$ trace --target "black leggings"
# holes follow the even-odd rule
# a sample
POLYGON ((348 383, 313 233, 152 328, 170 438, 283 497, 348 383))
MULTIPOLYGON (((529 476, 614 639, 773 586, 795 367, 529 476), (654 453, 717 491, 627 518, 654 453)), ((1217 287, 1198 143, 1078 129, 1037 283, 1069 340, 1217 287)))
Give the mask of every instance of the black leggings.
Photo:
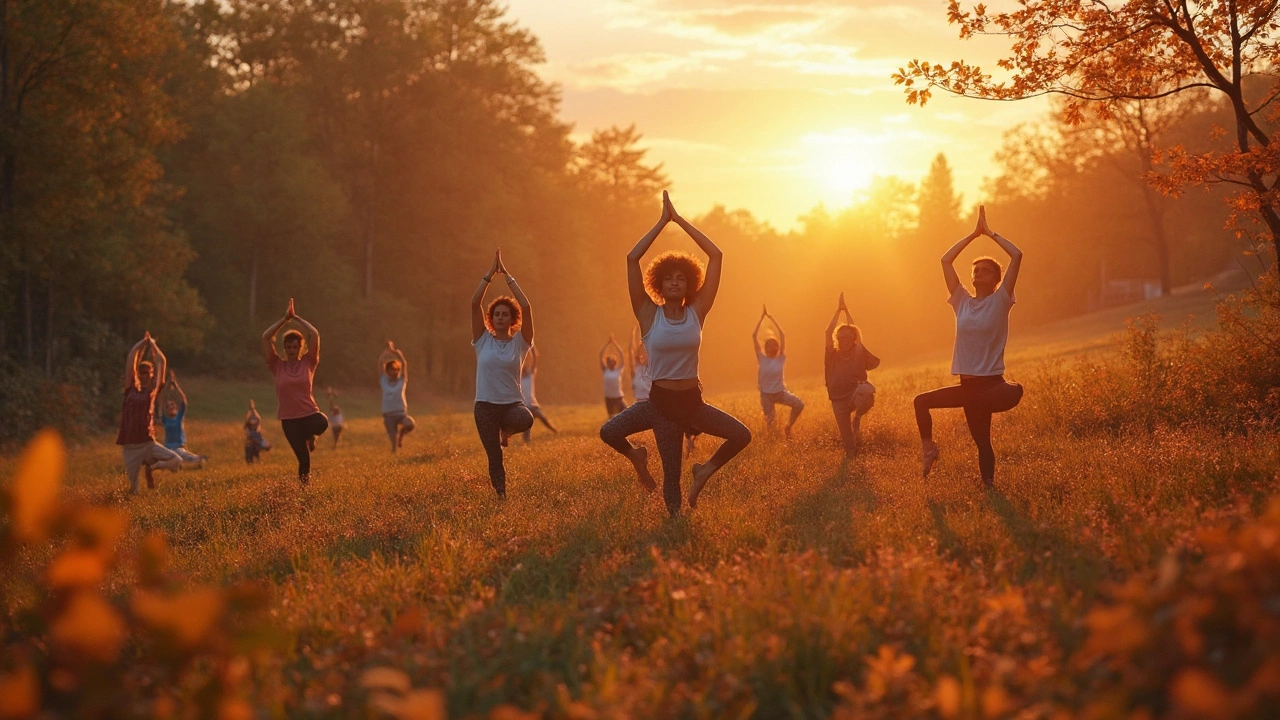
POLYGON ((310 451, 307 442, 323 434, 327 429, 329 424, 327 417, 322 413, 318 412, 305 417, 281 420, 281 424, 284 434, 298 461, 298 472, 300 478, 308 478, 310 471, 310 451))
POLYGON ((991 423, 993 414, 1010 410, 1020 402, 1024 388, 1018 383, 1005 382, 1002 375, 980 377, 962 378, 959 385, 942 388, 917 395, 914 400, 915 413, 920 435, 923 440, 932 440, 932 419, 929 410, 937 408, 963 408, 970 433, 978 449, 979 465, 983 480, 989 482, 994 481, 995 467, 995 456, 991 441, 991 423))
POLYGON ((485 402, 476 402, 474 410, 475 423, 488 460, 489 477, 492 485, 500 497, 505 497, 506 476, 500 435, 504 430, 509 436, 531 429, 535 418, 522 402, 506 404, 496 404, 485 402))
MULTIPOLYGON (((608 421, 600 430, 601 440, 626 456, 635 448, 626 437, 652 428, 663 468, 663 498, 671 515, 677 515, 682 507, 683 500, 680 480, 682 468, 682 442, 684 434, 680 426, 660 413, 648 400, 634 404, 608 421)), ((725 439, 708 462, 720 468, 745 448, 752 439, 751 431, 734 417, 706 403, 699 406, 690 421, 696 430, 725 439)))

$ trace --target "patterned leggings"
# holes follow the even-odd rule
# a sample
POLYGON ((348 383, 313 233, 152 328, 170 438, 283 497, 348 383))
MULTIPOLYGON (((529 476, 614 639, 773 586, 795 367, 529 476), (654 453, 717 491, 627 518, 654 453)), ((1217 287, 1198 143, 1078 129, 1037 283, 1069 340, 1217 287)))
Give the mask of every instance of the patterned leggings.
POLYGON ((495 404, 484 402, 476 402, 474 410, 475 423, 483 446, 487 456, 489 477, 492 485, 500 497, 505 497, 506 477, 500 433, 504 431, 509 435, 521 433, 531 428, 535 418, 523 403, 495 404))
MULTIPOLYGON (((683 433, 680 426, 665 417, 647 399, 634 404, 608 421, 600 430, 600 437, 608 445, 624 455, 629 453, 635 448, 626 437, 647 430, 653 430, 663 469, 663 494, 668 510, 673 516, 678 514, 683 504, 681 483, 682 447, 683 433)), ((752 439, 751 431, 734 417, 704 402, 690 420, 696 430, 725 440, 709 461, 717 467, 721 467, 745 448, 752 439)))

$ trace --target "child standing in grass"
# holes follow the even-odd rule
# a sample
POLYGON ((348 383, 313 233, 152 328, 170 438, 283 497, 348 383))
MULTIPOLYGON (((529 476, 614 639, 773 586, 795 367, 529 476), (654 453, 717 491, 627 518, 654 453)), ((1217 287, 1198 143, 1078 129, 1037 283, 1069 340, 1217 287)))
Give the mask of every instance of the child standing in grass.
POLYGON ((127 358, 122 411, 116 444, 121 445, 131 493, 139 493, 139 472, 144 469, 148 488, 155 488, 153 470, 157 468, 177 472, 183 461, 174 453, 154 440, 154 416, 156 399, 160 384, 167 368, 167 360, 148 331, 142 340, 133 346, 127 358), (151 351, 154 362, 143 360, 143 355, 147 350, 151 351))
POLYGON ((846 457, 852 457, 860 444, 860 420, 874 406, 875 388, 868 380, 868 372, 879 366, 881 360, 866 349, 860 329, 853 323, 842 292, 836 310, 825 332, 824 365, 825 382, 846 457), (840 324, 842 313, 847 322, 840 324))
POLYGON ((166 389, 172 397, 165 402, 165 413, 161 420, 165 433, 165 447, 172 451, 180 457, 184 463, 198 464, 202 468, 207 460, 207 456, 194 454, 185 449, 186 439, 184 421, 188 403, 186 395, 179 385, 174 371, 170 371, 166 389))
POLYGON ((261 418, 256 409, 254 400, 250 399, 249 404, 249 409, 246 415, 244 426, 245 430, 245 460, 247 464, 253 464, 259 457, 262 451, 270 451, 271 445, 263 437, 260 431, 261 418))
POLYGON ((345 422, 340 407, 336 405, 335 400, 337 394, 331 386, 326 389, 328 398, 330 430, 333 436, 333 447, 336 449, 345 426, 345 422))
POLYGON ((752 334, 752 338, 758 365, 758 388, 767 426, 771 431, 774 425, 776 405, 780 404, 790 408, 789 418, 784 431, 786 437, 790 438, 792 428, 805 407, 804 402, 786 389, 784 375, 786 359, 785 348, 785 334, 780 325, 767 311, 767 307, 762 307, 762 314, 752 334), (777 338, 770 337, 765 340, 762 347, 759 337, 760 330, 766 318, 772 323, 777 332, 777 338))

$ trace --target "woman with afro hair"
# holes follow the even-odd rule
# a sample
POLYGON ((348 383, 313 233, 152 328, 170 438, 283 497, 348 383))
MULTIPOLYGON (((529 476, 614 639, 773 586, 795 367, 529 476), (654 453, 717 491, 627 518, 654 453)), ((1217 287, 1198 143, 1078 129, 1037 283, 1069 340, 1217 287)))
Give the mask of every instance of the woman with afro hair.
POLYGON ((682 435, 699 431, 725 440, 706 463, 694 463, 688 499, 689 507, 696 507, 698 497, 711 476, 751 442, 751 431, 734 417, 704 402, 697 370, 703 325, 715 299, 721 279, 723 253, 709 238, 676 212, 668 196, 664 191, 662 215, 654 226, 627 255, 629 294, 647 355, 652 385, 648 402, 638 402, 609 420, 599 431, 603 441, 628 458, 634 467, 643 486, 650 491, 657 486, 648 469, 648 450, 629 443, 627 436, 652 428, 663 467, 663 495, 671 516, 678 515, 682 507, 681 468, 682 435), (709 257, 704 277, 703 264, 686 252, 668 252, 657 257, 642 271, 640 261, 669 222, 677 223, 709 257))
POLYGON ((502 448, 507 446, 510 435, 524 432, 532 427, 535 418, 524 404, 520 381, 522 364, 533 343, 534 329, 530 303, 514 279, 505 268, 497 250, 490 270, 483 277, 471 300, 471 320, 473 343, 477 359, 474 417, 479 435, 487 456, 490 482, 500 498, 506 498, 506 477, 502 448), (511 296, 499 296, 482 309, 483 298, 495 272, 504 274, 511 296))

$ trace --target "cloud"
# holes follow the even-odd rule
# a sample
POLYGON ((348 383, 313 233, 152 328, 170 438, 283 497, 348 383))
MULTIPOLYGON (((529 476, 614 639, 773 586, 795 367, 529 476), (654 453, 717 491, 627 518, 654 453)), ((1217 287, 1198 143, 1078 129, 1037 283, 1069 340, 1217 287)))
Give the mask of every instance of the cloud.
POLYGON ((565 83, 584 89, 604 87, 632 90, 663 81, 677 74, 695 72, 714 72, 716 68, 709 57, 698 53, 684 55, 652 51, 615 54, 569 65, 556 75, 565 83))

